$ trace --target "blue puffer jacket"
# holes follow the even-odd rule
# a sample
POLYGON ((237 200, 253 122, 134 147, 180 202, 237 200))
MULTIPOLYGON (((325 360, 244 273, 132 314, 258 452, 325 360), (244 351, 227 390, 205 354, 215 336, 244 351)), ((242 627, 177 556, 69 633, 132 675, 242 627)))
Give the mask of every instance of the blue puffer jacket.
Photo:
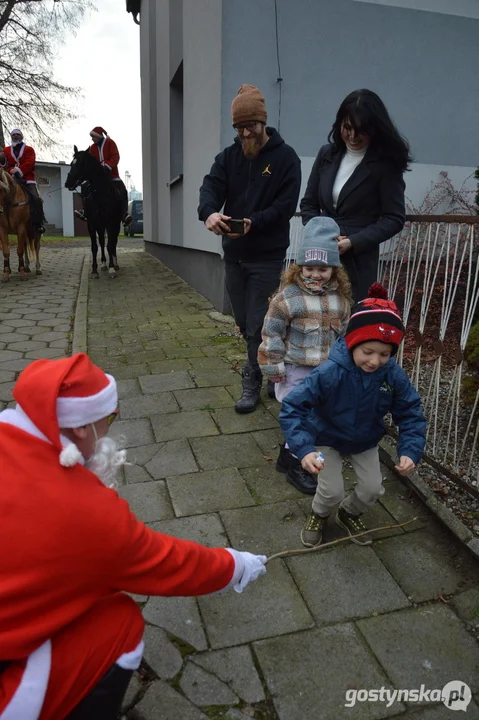
POLYGON ((420 398, 403 369, 398 366, 393 358, 375 372, 367 373, 357 368, 343 338, 339 338, 332 347, 328 360, 313 370, 311 374, 283 399, 280 415, 280 425, 285 438, 292 452, 300 459, 315 450, 315 446, 331 446, 343 454, 358 454, 376 446, 385 433, 384 417, 389 411, 399 430, 398 456, 408 456, 417 464, 424 453, 426 421, 421 408, 420 398))

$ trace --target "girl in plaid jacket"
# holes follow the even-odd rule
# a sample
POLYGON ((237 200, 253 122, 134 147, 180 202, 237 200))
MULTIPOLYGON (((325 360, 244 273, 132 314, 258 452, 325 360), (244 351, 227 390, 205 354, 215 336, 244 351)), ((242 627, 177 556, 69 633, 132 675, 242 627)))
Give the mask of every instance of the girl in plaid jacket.
MULTIPOLYGON (((340 231, 336 222, 329 217, 315 217, 307 223, 299 250, 296 264, 292 264, 282 277, 281 289, 271 300, 262 331, 262 341, 258 354, 258 362, 262 373, 275 383, 276 398, 280 401, 317 366, 328 358, 329 351, 338 336, 344 332, 349 319, 352 302, 351 289, 347 275, 341 265, 337 244, 340 231)), ((288 482, 305 494, 315 494, 318 478, 308 473, 284 443, 281 447, 276 466, 278 471, 286 474, 288 482)))

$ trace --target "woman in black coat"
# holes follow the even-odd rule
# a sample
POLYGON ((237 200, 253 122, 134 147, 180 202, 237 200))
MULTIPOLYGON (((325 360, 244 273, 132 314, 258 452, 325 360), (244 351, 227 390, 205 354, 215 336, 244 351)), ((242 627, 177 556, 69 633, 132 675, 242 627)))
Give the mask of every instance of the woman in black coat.
POLYGON ((321 148, 315 161, 308 182, 306 192, 300 204, 303 225, 317 215, 326 215, 336 220, 342 232, 338 240, 342 263, 349 274, 355 302, 367 297, 369 287, 377 279, 379 245, 402 230, 405 220, 404 184, 403 175, 410 160, 409 145, 396 129, 381 99, 373 91, 362 89, 353 92, 345 98, 338 111, 335 122, 328 137, 329 143, 321 148))

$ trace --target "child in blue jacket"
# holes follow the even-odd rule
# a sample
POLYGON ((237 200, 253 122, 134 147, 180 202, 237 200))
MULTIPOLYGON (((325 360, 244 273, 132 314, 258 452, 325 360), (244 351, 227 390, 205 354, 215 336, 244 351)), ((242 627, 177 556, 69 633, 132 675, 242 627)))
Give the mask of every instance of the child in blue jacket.
MULTIPOLYGON (((313 547, 321 543, 324 525, 333 508, 339 503, 335 522, 352 535, 368 530, 360 517, 384 492, 377 444, 385 433, 384 417, 389 411, 399 430, 398 454, 400 459, 396 469, 403 475, 410 473, 421 459, 424 451, 426 421, 421 408, 420 398, 405 372, 392 357, 397 351, 405 332, 397 306, 387 299, 387 291, 376 282, 369 290, 369 297, 354 306, 344 338, 339 338, 333 346, 328 360, 319 366, 283 400, 280 416, 280 426, 292 453, 299 458, 304 469, 311 473, 320 473, 311 513, 301 533, 302 545, 313 547), (342 455, 349 455, 358 482, 350 495, 344 499, 344 483, 342 475, 342 455), (318 457, 318 448, 324 458, 324 463, 318 457)), ((354 540, 359 545, 370 545, 373 538, 368 534, 354 540)))

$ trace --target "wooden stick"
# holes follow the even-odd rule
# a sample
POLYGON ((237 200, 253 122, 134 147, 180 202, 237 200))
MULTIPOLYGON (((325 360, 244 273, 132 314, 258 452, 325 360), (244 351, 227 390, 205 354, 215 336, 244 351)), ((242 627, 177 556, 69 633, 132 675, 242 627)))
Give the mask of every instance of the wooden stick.
POLYGON ((367 530, 351 536, 351 535, 346 536, 333 541, 310 548, 304 548, 284 551, 272 555, 268 557, 265 564, 274 559, 281 558, 314 552, 325 549, 329 547, 337 545, 343 542, 350 541, 355 538, 360 537, 366 534, 391 529, 403 527, 419 519, 415 517, 407 521, 399 524, 389 525, 377 528, 367 530))

